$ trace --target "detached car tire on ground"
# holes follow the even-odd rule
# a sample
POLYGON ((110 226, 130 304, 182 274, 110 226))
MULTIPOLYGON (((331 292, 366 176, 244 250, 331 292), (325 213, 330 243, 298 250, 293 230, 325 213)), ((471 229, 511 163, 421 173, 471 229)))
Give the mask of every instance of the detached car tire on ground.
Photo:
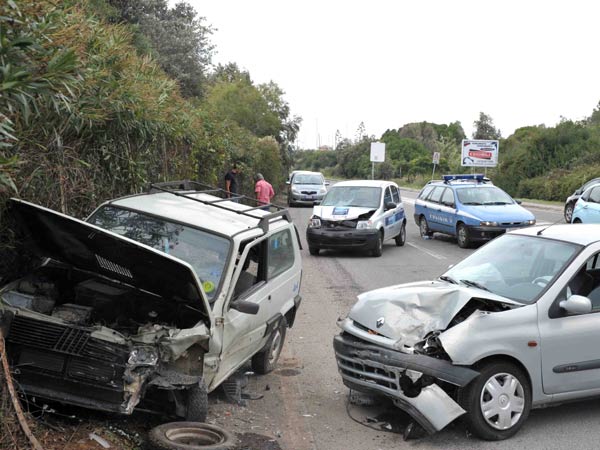
POLYGON ((440 430, 458 418, 463 418, 468 428, 483 440, 499 440, 511 437, 523 426, 532 408, 597 396, 600 391, 600 330, 598 314, 600 310, 600 226, 580 224, 530 227, 511 231, 495 239, 452 267, 436 280, 409 283, 362 293, 346 318, 337 322, 342 331, 333 341, 338 368, 344 383, 348 388, 370 394, 385 395, 430 433, 440 430))
POLYGON ((111 201, 100 206, 85 222, 27 202, 11 199, 8 203, 26 250, 40 259, 40 265, 0 288, 0 321, 6 329, 7 353, 12 366, 20 368, 15 377, 26 394, 94 409, 130 415, 139 403, 150 409, 196 421, 206 419, 207 395, 251 359, 260 374, 274 369, 284 341, 285 329, 292 326, 300 303, 301 260, 297 232, 286 209, 269 204, 267 212, 252 199, 228 200, 224 191, 193 182, 183 181, 153 185, 149 192, 111 201))
POLYGON ((150 450, 235 450, 237 440, 232 434, 220 427, 215 425, 195 422, 170 422, 158 426, 152 429, 148 436, 150 450))

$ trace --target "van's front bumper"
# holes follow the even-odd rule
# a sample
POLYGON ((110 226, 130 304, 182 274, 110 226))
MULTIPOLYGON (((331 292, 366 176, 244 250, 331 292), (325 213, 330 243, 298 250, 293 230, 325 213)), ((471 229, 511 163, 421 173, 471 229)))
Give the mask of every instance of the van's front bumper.
POLYGON ((368 343, 347 333, 343 333, 334 337, 334 348, 339 371, 346 386, 359 391, 383 395, 391 398, 396 406, 410 414, 424 429, 431 433, 439 431, 466 411, 439 386, 445 383, 460 387, 465 386, 479 375, 477 371, 464 367, 453 365, 451 362, 423 355, 404 353, 368 343))
POLYGON ((361 249, 368 250, 376 248, 379 232, 377 229, 357 229, 349 228, 346 230, 329 230, 323 227, 319 228, 307 227, 306 237, 309 247, 321 249, 361 249))

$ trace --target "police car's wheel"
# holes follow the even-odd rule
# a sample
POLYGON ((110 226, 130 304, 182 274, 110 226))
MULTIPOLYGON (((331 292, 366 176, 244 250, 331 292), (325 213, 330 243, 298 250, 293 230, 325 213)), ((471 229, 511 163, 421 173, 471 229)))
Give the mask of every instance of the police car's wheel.
POLYGON ((397 246, 402 246, 405 244, 406 238, 406 225, 404 222, 401 227, 401 230, 399 234, 395 237, 395 241, 397 246))
POLYGON ((372 256, 376 257, 380 257, 382 255, 383 249, 383 234, 381 231, 379 234, 378 232, 378 237, 375 246, 372 251, 372 256))
POLYGON ((419 229, 421 238, 422 237, 431 237, 433 233, 430 231, 428 226, 427 221, 424 216, 421 216, 419 223, 419 229))
POLYGON ((468 229, 464 224, 460 223, 459 223, 457 227, 457 239, 459 247, 464 248, 468 248, 471 244, 471 242, 468 229))
POLYGON ((564 214, 565 220, 567 223, 571 223, 572 219, 572 215, 574 208, 574 203, 568 203, 565 207, 564 214))

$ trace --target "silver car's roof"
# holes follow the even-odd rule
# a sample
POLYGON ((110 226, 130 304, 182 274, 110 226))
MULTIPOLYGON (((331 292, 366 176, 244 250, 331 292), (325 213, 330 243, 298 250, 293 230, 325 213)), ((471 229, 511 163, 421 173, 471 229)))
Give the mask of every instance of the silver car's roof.
POLYGON ((554 224, 556 225, 537 226, 525 228, 509 232, 512 234, 535 236, 541 231, 539 235, 541 237, 565 241, 574 243, 586 246, 592 243, 600 241, 600 224, 554 224))

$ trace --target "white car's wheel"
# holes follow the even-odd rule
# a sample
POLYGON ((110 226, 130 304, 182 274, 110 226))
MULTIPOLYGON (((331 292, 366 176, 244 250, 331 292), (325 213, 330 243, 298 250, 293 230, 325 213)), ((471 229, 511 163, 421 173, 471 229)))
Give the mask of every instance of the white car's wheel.
POLYGON ((395 237, 395 242, 397 246, 404 246, 406 239, 406 225, 404 222, 401 227, 400 233, 395 237))

